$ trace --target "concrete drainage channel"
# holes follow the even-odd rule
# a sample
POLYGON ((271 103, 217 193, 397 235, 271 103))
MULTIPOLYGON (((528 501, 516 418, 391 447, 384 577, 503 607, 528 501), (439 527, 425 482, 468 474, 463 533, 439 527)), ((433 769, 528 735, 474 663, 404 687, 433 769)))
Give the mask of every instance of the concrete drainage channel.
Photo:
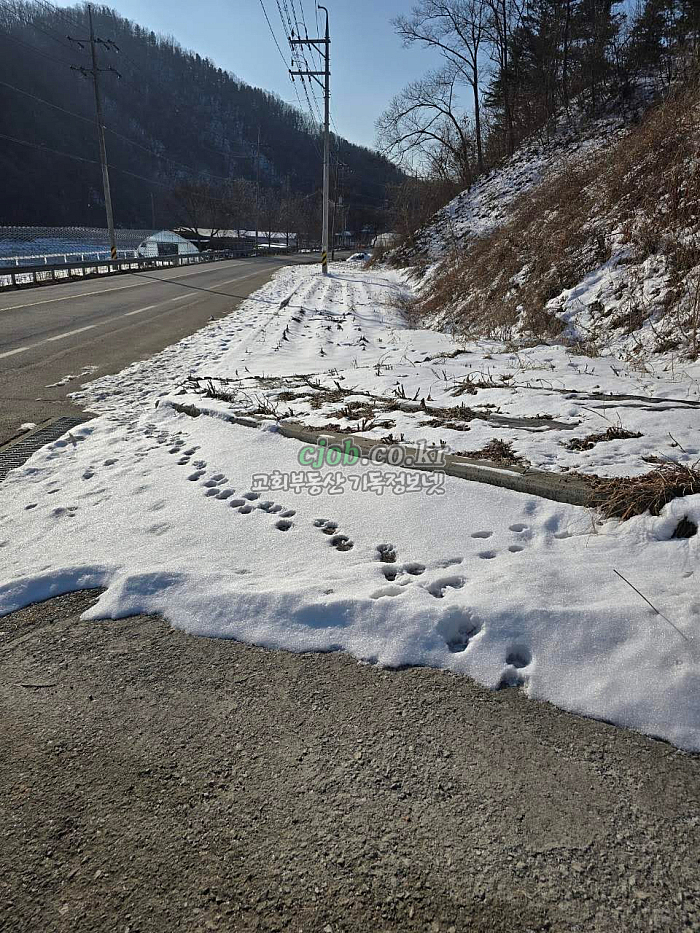
POLYGON ((53 442, 72 429, 91 419, 87 416, 70 417, 65 416, 42 423, 37 429, 21 435, 0 447, 0 483, 4 480, 10 471, 21 466, 35 453, 47 444, 53 442))

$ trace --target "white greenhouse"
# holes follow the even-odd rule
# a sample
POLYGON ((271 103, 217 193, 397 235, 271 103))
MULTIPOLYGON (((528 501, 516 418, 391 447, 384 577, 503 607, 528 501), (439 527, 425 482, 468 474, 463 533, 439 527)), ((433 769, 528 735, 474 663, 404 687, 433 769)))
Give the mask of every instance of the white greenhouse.
POLYGON ((178 234, 168 230, 164 230, 150 235, 140 243, 136 251, 137 257, 152 258, 164 256, 187 255, 199 253, 195 245, 191 242, 178 234))

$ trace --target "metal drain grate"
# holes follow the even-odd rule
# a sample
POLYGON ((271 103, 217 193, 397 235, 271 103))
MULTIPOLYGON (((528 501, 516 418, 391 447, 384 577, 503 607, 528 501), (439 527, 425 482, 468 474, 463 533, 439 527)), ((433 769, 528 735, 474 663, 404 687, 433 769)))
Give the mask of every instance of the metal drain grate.
POLYGON ((0 450, 0 483, 11 470, 21 466, 36 452, 47 444, 56 440, 70 430, 90 420, 88 417, 62 417, 54 420, 42 427, 11 442, 0 450))

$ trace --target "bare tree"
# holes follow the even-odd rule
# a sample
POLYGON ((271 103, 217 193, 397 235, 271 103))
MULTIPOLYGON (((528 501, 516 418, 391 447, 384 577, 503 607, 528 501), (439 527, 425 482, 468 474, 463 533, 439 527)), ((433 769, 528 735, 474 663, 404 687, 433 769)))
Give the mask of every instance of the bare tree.
POLYGON ((474 153, 474 140, 469 118, 457 109, 455 99, 455 84, 458 78, 458 70, 449 63, 445 68, 430 73, 421 79, 411 83, 396 97, 377 121, 376 127, 379 146, 385 154, 409 165, 418 160, 430 176, 455 178, 466 188, 474 179, 473 157, 474 153))
POLYGON ((227 189, 226 198, 228 212, 230 219, 227 226, 236 231, 240 238, 245 230, 251 229, 252 220, 255 210, 255 184, 247 179, 239 178, 233 181, 227 189))
POLYGON ((269 249, 271 245, 273 233, 279 232, 281 208, 280 192, 272 189, 266 189, 260 193, 259 202, 259 214, 262 224, 261 234, 267 238, 267 243, 269 249))
POLYGON ((397 32, 404 40, 405 45, 420 43, 427 47, 438 49, 456 73, 472 90, 478 171, 484 172, 481 125, 480 86, 482 46, 486 36, 486 19, 487 7, 486 0, 420 0, 409 17, 401 16, 393 21, 397 32))
POLYGON ((174 187, 171 197, 172 205, 179 224, 194 233, 198 240, 209 238, 210 244, 221 229, 227 227, 228 211, 227 204, 222 192, 205 183, 185 182, 174 187))

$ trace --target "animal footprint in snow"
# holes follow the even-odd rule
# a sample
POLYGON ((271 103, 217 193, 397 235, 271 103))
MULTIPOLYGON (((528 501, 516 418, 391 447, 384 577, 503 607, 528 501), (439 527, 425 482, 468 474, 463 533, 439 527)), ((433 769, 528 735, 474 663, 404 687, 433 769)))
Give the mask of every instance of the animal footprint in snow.
POLYGON ((378 558, 381 562, 388 563, 395 563, 397 558, 396 550, 392 544, 379 544, 376 549, 378 553, 378 558))
POLYGON ((333 521, 325 521, 320 527, 323 533, 329 536, 333 535, 338 529, 338 523, 333 521))
POLYGON ((481 625, 469 618, 465 618, 459 622, 445 640, 448 650, 452 653, 461 653, 466 650, 474 638, 481 630, 481 625))
POLYGON ((281 531, 285 531, 289 530, 293 527, 293 523, 289 520, 283 519, 279 519, 275 524, 275 528, 281 531))
POLYGON ((515 523, 509 526, 509 530, 517 533, 521 533, 527 530, 528 526, 523 523, 515 523))
POLYGON ((404 572, 409 574, 413 576, 418 576, 424 573, 426 569, 424 565, 417 562, 411 562, 403 565, 402 568, 404 572))
POLYGON ((520 686, 524 686, 527 682, 528 678, 526 674, 522 673, 523 669, 528 667, 532 661, 532 657, 530 652, 526 647, 520 646, 513 646, 509 651, 506 657, 506 666, 499 682, 498 689, 520 686))
POLYGON ((322 529, 327 526, 331 525, 335 528, 337 528, 337 523, 332 522, 325 518, 317 518, 313 520, 313 526, 322 529))
POLYGON ((485 560, 488 560, 496 558, 498 552, 492 551, 483 551, 478 553, 478 557, 485 560))
POLYGON ((205 471, 204 469, 199 469, 193 473, 188 476, 188 480, 193 481, 197 481, 204 475, 205 471))
MULTIPOLYGON (((411 562, 401 565, 394 565, 382 568, 385 579, 391 582, 395 580, 400 576, 421 576, 425 571, 425 566, 417 562, 411 562)), ((401 585, 405 585, 411 581, 408 579, 401 581, 401 585)))
POLYGON ((516 668, 523 668, 528 666, 531 664, 532 658, 530 651, 526 648, 521 646, 516 646, 511 648, 506 658, 506 664, 511 665, 516 668))
POLYGON ((156 536, 163 536, 169 531, 171 527, 169 523, 164 522, 155 524, 146 529, 146 533, 156 536))
POLYGON ((488 530, 484 531, 478 531, 471 534, 472 538, 482 539, 486 539, 492 536, 493 532, 488 530))
POLYGON ((204 483, 204 486, 210 489, 218 488, 219 487, 227 482, 227 478, 221 473, 213 475, 209 480, 204 483))
POLYGON ((435 598, 444 598, 447 590, 451 589, 456 590, 462 588, 465 583, 465 578, 461 576, 451 576, 438 579, 426 586, 427 591, 435 598))
POLYGON ((345 535, 343 534, 337 534, 330 538, 330 543, 337 551, 344 552, 351 550, 354 546, 354 542, 345 535))

